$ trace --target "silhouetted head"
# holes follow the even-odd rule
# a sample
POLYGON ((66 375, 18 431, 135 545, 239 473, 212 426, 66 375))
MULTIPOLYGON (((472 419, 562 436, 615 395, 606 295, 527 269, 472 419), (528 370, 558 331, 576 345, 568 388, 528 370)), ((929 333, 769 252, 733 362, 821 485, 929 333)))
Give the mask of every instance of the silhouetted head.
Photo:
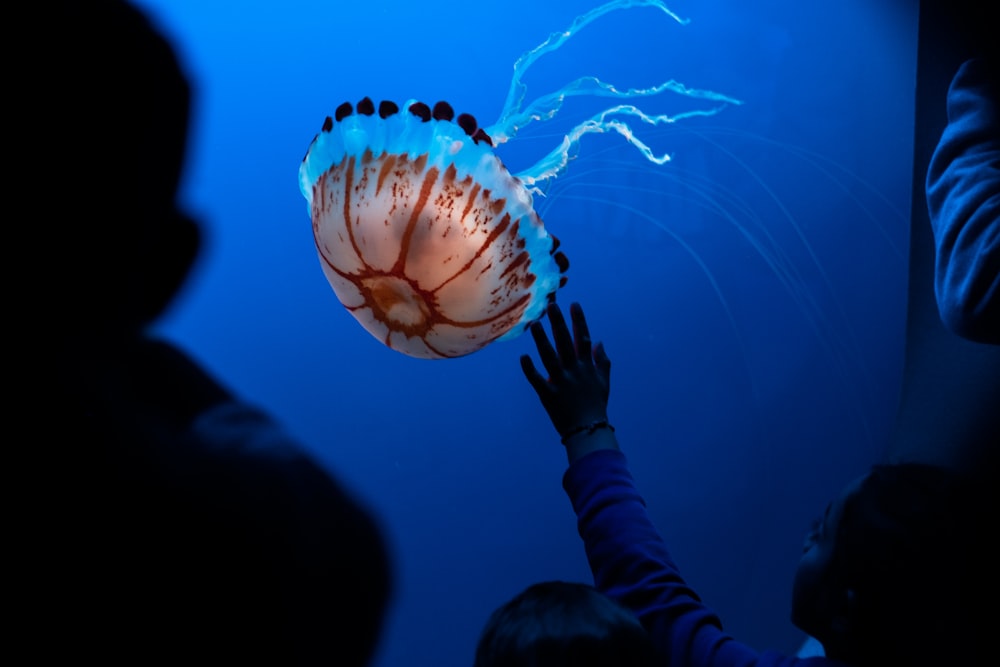
POLYGON ((197 252, 199 237, 195 224, 177 210, 175 199, 184 163, 191 91, 172 48, 146 16, 127 3, 117 0, 53 0, 34 9, 27 29, 32 46, 41 55, 25 67, 37 83, 26 104, 36 137, 31 160, 37 163, 34 186, 39 188, 36 213, 25 248, 38 284, 55 286, 37 297, 49 311, 64 314, 64 327, 144 326, 157 317, 178 290, 197 252))
POLYGON ((937 466, 910 463, 874 466, 869 474, 853 482, 831 503, 806 540, 804 553, 794 581, 792 622, 823 643, 827 655, 857 665, 905 664, 910 665, 973 664, 961 658, 985 649, 985 619, 979 615, 980 599, 988 589, 996 593, 994 567, 990 565, 986 539, 995 520, 995 494, 988 486, 937 466))
POLYGON ((551 581, 532 585, 492 613, 480 637, 476 652, 475 667, 651 667, 657 663, 649 635, 630 611, 587 584, 551 581))

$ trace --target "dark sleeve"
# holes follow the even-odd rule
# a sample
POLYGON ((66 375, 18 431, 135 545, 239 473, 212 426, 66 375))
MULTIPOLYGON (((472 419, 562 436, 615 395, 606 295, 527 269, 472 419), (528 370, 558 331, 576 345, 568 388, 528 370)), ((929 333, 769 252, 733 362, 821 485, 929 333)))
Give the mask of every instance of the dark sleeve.
POLYGON ((601 449, 573 463, 564 477, 563 484, 578 517, 578 525, 597 588, 633 610, 650 633, 667 664, 695 667, 781 667, 835 664, 823 658, 796 659, 770 652, 758 653, 725 633, 717 615, 703 604, 695 592, 686 584, 646 511, 621 452, 601 449))
POLYGON ((948 123, 929 165, 926 183, 927 201, 936 244, 935 289, 940 313, 945 325, 956 334, 979 342, 1000 343, 1000 196, 1000 130, 997 105, 997 78, 994 62, 986 59, 973 59, 964 63, 952 81, 947 98, 948 123))

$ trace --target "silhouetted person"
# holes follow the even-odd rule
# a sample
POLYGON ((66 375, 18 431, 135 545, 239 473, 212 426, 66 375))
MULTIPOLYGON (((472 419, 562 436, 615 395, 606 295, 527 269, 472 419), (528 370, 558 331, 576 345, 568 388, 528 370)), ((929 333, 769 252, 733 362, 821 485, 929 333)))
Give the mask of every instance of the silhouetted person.
POLYGON ((572 335, 557 305, 547 310, 552 329, 552 343, 539 322, 530 327, 548 378, 539 373, 528 356, 522 357, 522 368, 561 438, 570 462, 562 483, 572 502, 597 589, 633 611, 650 634, 665 664, 695 667, 850 665, 857 667, 971 665, 992 650, 993 615, 981 606, 997 590, 990 527, 996 521, 996 493, 989 484, 941 467, 915 463, 879 465, 845 488, 808 533, 794 581, 791 618, 795 625, 821 642, 827 657, 794 658, 774 651, 759 652, 726 633, 718 616, 689 588, 647 512, 607 417, 611 363, 601 343, 593 347, 583 311, 576 303, 572 307, 572 335))
POLYGON ((32 90, 14 96, 35 132, 18 127, 28 148, 33 183, 32 214, 21 226, 30 242, 18 245, 26 304, 17 330, 25 334, 17 431, 30 455, 20 483, 29 489, 26 532, 14 549, 25 561, 16 571, 28 594, 16 615, 44 637, 30 648, 37 662, 115 664, 366 665, 375 650, 390 593, 390 561, 375 518, 264 413, 240 400, 175 346, 152 338, 146 332, 178 292, 198 252, 200 231, 175 201, 184 161, 190 102, 189 86, 170 45, 138 9, 116 0, 58 1, 30 7, 18 25, 25 53, 17 68, 32 90))
POLYGON ((997 113, 998 61, 1000 23, 991 5, 973 0, 923 0, 920 5, 906 332, 903 378, 896 422, 884 458, 891 461, 924 462, 997 479, 1000 430, 1000 356, 997 290, 1000 277, 1000 144, 997 113))
POLYGON ((477 646, 474 667, 653 667, 658 664, 652 641, 632 612, 589 585, 575 582, 548 581, 533 584, 494 611, 484 627, 477 646))

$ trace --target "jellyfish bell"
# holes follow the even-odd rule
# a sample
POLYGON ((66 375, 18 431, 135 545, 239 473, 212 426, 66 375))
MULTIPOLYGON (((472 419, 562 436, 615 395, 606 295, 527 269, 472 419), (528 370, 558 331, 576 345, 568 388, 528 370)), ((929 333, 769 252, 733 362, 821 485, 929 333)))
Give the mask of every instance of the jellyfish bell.
POLYGON ((617 133, 654 164, 665 164, 670 156, 656 154, 634 134, 632 121, 655 126, 694 116, 712 115, 737 100, 709 91, 690 88, 671 80, 650 87, 621 89, 594 77, 586 76, 528 102, 522 77, 535 61, 558 48, 585 26, 611 11, 636 7, 655 7, 679 24, 687 23, 658 0, 613 0, 576 18, 570 28, 556 33, 517 60, 504 108, 496 122, 482 130, 470 114, 456 116, 448 103, 439 103, 432 108, 412 100, 401 107, 384 100, 377 109, 369 98, 340 105, 313 140, 299 170, 300 188, 309 205, 315 242, 324 273, 341 302, 370 333, 390 348, 420 358, 449 358, 470 354, 494 341, 516 337, 543 314, 546 305, 566 281, 567 259, 535 210, 533 196, 565 170, 577 151, 582 137, 591 133, 617 133), (617 103, 575 125, 548 154, 526 169, 512 175, 494 152, 494 146, 510 140, 528 123, 553 119, 568 96, 584 95, 622 99, 657 95, 668 92, 710 104, 673 115, 648 115, 632 104, 617 103))
POLYGON ((300 187, 310 206, 315 243, 323 271, 344 307, 374 336, 390 348, 421 359, 459 357, 476 351, 495 340, 517 335, 526 324, 539 318, 555 291, 564 283, 568 262, 534 210, 531 195, 518 178, 512 176, 493 152, 491 140, 467 113, 455 118, 451 106, 441 101, 432 108, 411 99, 400 109, 393 102, 382 101, 376 114, 373 102, 366 97, 355 108, 345 102, 316 136, 300 168, 300 187))

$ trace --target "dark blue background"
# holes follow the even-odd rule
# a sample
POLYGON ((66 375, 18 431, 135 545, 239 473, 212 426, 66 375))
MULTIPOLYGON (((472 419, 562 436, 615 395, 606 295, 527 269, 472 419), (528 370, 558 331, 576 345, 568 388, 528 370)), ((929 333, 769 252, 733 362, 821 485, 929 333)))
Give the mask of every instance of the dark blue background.
MULTIPOLYGON (((585 136, 579 157, 536 206, 571 260, 570 279, 558 301, 582 301, 595 338, 604 340, 613 362, 611 416, 652 514, 687 577, 734 635, 760 649, 796 650, 804 637, 788 623, 790 586, 806 524, 838 489, 880 456, 894 416, 902 363, 915 78, 916 2, 677 0, 670 6, 692 22, 683 28, 651 8, 610 13, 538 63, 526 78, 530 98, 589 73, 623 86, 648 86, 670 78, 737 97, 746 103, 641 136, 674 161, 654 167, 616 136, 585 136)), ((142 0, 178 46, 198 93, 184 201, 205 223, 209 243, 194 276, 161 328, 249 399, 264 405, 379 514, 393 548, 398 583, 377 666, 469 664, 479 631, 490 611, 531 582, 554 578, 590 581, 588 569, 560 481, 566 462, 557 437, 519 368, 518 356, 534 350, 528 335, 458 360, 422 362, 382 347, 341 307, 320 270, 297 177, 298 164, 324 117, 345 99, 445 100, 489 125, 501 110, 516 57, 600 2, 592 0, 478 2, 142 0)), ((555 122, 531 127, 497 152, 515 172, 549 151, 572 124, 593 112, 601 102, 573 100, 555 122)), ((640 101, 651 112, 686 108, 683 98, 640 101)))

